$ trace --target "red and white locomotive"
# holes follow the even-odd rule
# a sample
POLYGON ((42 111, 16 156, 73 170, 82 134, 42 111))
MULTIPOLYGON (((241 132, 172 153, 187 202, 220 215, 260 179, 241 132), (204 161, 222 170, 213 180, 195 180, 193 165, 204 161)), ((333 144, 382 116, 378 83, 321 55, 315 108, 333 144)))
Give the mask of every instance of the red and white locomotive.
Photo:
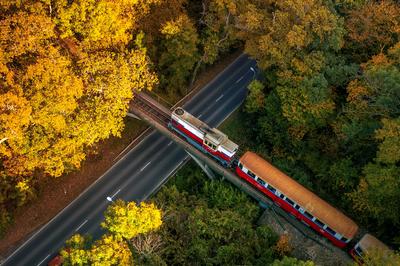
POLYGON ((233 142, 222 132, 215 128, 211 128, 205 123, 201 121, 180 107, 178 107, 172 112, 169 127, 184 137, 193 145, 200 150, 211 155, 225 166, 230 166, 238 149, 238 145, 233 142))

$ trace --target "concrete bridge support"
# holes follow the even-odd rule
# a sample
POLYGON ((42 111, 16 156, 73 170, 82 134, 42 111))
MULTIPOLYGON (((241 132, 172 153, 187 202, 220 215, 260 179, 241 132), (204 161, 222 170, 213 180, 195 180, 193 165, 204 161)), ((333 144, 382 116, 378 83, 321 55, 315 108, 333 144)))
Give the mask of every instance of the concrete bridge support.
POLYGON ((197 163, 207 176, 211 179, 215 179, 215 175, 211 168, 202 160, 197 157, 189 151, 187 150, 185 150, 193 160, 197 163))

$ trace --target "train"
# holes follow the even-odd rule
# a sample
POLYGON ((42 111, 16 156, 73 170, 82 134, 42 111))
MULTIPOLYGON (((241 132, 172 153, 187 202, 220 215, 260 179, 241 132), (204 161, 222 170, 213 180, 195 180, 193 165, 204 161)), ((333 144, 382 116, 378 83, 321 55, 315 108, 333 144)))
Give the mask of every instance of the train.
POLYGON ((180 107, 177 107, 171 114, 171 120, 168 126, 173 130, 186 139, 190 143, 198 149, 205 153, 209 154, 211 156, 224 166, 227 167, 231 166, 238 150, 238 145, 233 142, 223 133, 217 129, 209 127, 207 124, 195 117, 180 107))
MULTIPOLYGON (((180 107, 178 107, 171 112, 171 120, 168 126, 184 138, 195 147, 215 159, 226 168, 232 168, 236 172, 237 176, 246 181, 269 198, 277 205, 309 227, 313 229, 333 243, 336 246, 343 249, 347 248, 358 232, 359 227, 353 220, 284 173, 255 153, 247 150, 240 158, 236 157, 239 146, 232 141, 222 132, 217 129, 209 127, 208 125, 180 107)), ((360 258, 365 251, 373 248, 382 249, 388 249, 388 247, 376 238, 369 234, 365 234, 353 247, 350 251, 350 255, 354 258, 360 258)))
POLYGON ((377 249, 383 252, 389 252, 391 251, 389 247, 383 243, 378 239, 372 235, 367 233, 363 236, 349 252, 352 257, 357 261, 358 261, 362 262, 362 257, 366 254, 367 254, 372 250, 377 250, 377 249))

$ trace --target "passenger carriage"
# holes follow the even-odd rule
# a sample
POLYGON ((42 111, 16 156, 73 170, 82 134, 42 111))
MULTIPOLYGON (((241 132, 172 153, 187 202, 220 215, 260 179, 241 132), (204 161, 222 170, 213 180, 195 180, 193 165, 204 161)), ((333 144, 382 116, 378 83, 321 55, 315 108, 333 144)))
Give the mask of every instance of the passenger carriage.
POLYGON ((222 132, 215 128, 211 128, 205 123, 201 121, 183 109, 179 107, 172 112, 171 117, 170 127, 184 137, 193 145, 200 150, 209 154, 219 161, 223 166, 230 166, 238 149, 238 145, 233 142, 222 132))
POLYGON ((354 248, 350 250, 350 255, 356 260, 361 262, 362 260, 362 256, 373 250, 379 250, 385 252, 389 252, 390 248, 383 243, 378 239, 372 235, 370 234, 365 234, 360 240, 354 247, 354 248))
POLYGON ((357 224, 338 210, 301 185, 256 154, 251 152, 246 152, 240 159, 236 171, 238 175, 261 191, 275 202, 279 206, 328 239, 335 245, 341 248, 345 247, 355 235, 358 230, 357 224))

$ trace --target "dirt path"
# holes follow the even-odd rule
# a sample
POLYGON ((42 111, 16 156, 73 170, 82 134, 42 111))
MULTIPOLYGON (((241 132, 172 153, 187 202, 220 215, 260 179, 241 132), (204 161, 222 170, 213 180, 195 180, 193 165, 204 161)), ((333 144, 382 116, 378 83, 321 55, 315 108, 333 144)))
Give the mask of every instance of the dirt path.
MULTIPOLYGON (((86 159, 79 171, 56 178, 47 178, 43 177, 41 180, 42 184, 37 197, 34 201, 27 205, 20 208, 15 214, 14 219, 14 223, 9 229, 6 235, 0 240, 0 262, 14 250, 25 241, 38 229, 46 223, 66 206, 104 173, 109 168, 115 163, 115 158, 148 126, 142 122, 127 118, 124 131, 121 138, 117 138, 113 137, 98 144, 94 150, 96 151, 86 159)), ((197 80, 193 87, 199 89, 209 82, 238 56, 242 53, 239 51, 226 57, 222 60, 199 75, 197 80)))
POLYGON ((286 235, 289 240, 289 245, 291 249, 290 256, 292 256, 302 260, 312 260, 316 265, 331 266, 341 266, 350 265, 352 261, 349 255, 344 251, 332 245, 328 240, 312 231, 312 230, 300 223, 298 221, 286 214, 282 216, 271 209, 266 209, 263 214, 258 220, 258 224, 264 224, 270 227, 281 236, 286 235), (304 232, 304 236, 301 232, 304 232))

